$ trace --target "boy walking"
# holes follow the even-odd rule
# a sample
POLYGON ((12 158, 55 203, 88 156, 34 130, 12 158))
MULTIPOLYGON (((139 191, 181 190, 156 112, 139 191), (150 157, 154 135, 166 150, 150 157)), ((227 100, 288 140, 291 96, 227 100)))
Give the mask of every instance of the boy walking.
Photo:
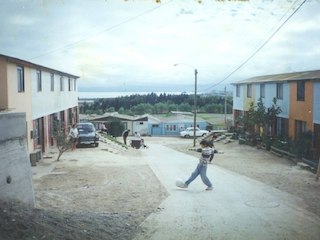
POLYGON ((202 140, 200 143, 201 149, 202 147, 201 158, 200 156, 199 162, 195 170, 184 184, 179 187, 184 188, 188 188, 188 185, 195 179, 200 175, 203 182, 207 187, 206 189, 207 191, 212 190, 213 190, 212 184, 206 175, 207 167, 207 165, 213 152, 211 147, 210 146, 210 142, 209 144, 206 140, 202 140))

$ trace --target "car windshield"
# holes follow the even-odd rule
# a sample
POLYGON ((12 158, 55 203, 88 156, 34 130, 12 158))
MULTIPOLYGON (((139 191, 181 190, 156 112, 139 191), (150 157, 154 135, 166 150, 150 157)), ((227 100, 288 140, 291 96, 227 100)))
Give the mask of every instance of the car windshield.
POLYGON ((79 125, 78 127, 78 131, 81 133, 89 133, 94 132, 94 128, 93 126, 88 124, 89 125, 82 124, 84 125, 79 125))

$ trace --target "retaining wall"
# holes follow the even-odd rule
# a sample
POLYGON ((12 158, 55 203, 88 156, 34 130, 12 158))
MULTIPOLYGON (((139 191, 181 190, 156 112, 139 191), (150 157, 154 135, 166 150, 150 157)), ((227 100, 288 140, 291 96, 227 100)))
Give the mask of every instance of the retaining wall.
POLYGON ((25 113, 0 113, 0 200, 17 200, 33 207, 35 206, 34 190, 32 180, 32 173, 30 161, 27 148, 26 137, 26 118, 25 113))

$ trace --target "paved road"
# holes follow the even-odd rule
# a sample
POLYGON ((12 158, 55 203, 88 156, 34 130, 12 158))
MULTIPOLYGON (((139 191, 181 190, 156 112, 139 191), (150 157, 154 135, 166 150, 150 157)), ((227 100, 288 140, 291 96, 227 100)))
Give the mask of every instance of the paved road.
POLYGON ((290 239, 305 240, 320 239, 320 218, 306 210, 301 199, 236 173, 228 171, 215 165, 209 165, 207 174, 214 186, 214 191, 205 191, 205 186, 199 177, 186 189, 180 189, 174 186, 176 178, 187 178, 197 165, 198 159, 163 146, 151 143, 149 150, 142 151, 143 156, 168 192, 169 196, 159 207, 159 211, 149 216, 142 224, 143 231, 136 236, 134 240, 143 240, 147 239, 162 240, 172 239, 177 240, 218 239, 290 239))

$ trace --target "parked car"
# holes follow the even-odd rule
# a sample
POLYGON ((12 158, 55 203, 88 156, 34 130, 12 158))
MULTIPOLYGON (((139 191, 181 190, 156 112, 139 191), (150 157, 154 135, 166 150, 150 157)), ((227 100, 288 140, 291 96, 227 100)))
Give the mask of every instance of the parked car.
POLYGON ((78 144, 81 145, 93 145, 96 147, 100 146, 99 145, 99 137, 96 132, 96 130, 93 124, 91 123, 79 123, 77 126, 78 131, 79 133, 78 140, 78 144))
MULTIPOLYGON (((193 127, 189 127, 183 131, 180 132, 180 136, 186 138, 195 136, 194 135, 194 129, 193 127)), ((210 132, 206 130, 202 130, 197 127, 196 128, 196 137, 199 137, 207 135, 210 132)))

